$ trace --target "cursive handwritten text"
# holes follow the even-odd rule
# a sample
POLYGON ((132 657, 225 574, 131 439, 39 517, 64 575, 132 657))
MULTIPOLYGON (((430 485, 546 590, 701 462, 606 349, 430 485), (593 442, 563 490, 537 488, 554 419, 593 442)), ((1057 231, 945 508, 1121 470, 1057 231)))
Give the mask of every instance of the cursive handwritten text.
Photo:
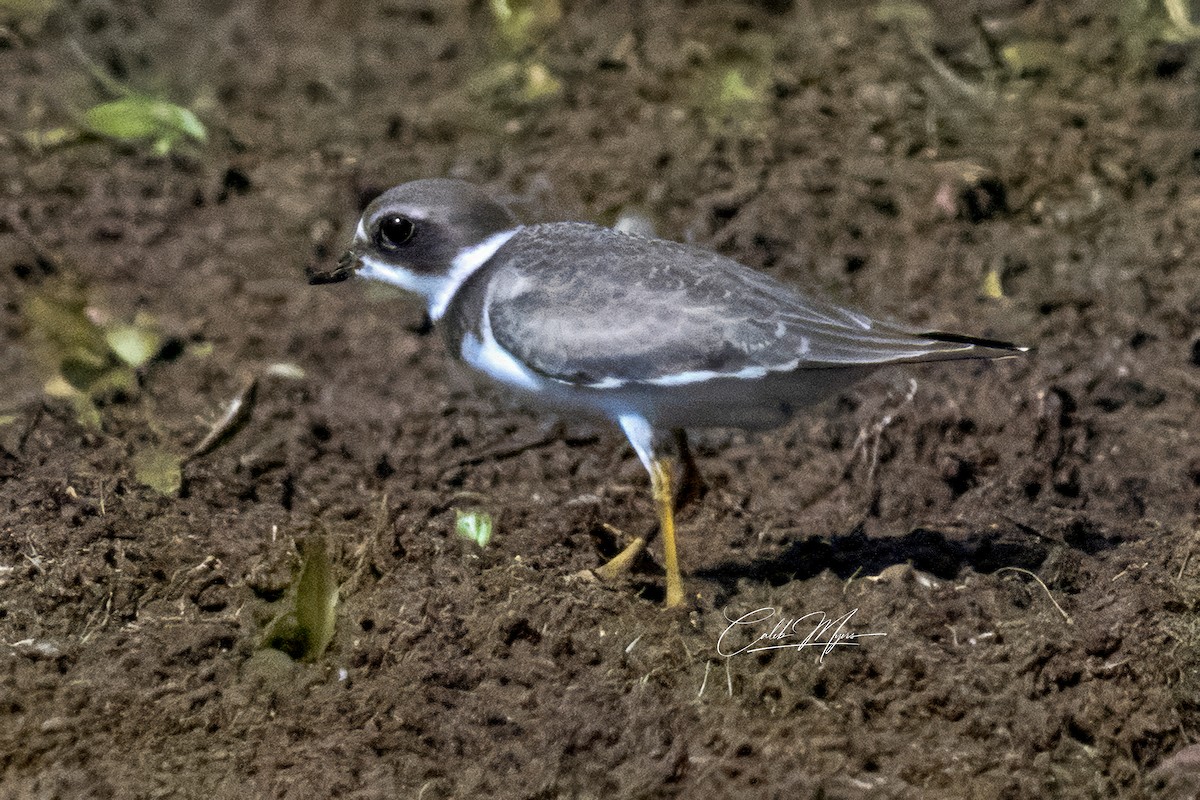
POLYGON ((818 662, 838 647, 859 646, 859 639, 888 635, 880 632, 857 632, 848 630, 849 624, 857 612, 857 608, 833 619, 823 611, 810 612, 798 617, 787 617, 777 608, 765 607, 747 613, 733 620, 726 611, 726 618, 730 623, 718 639, 717 652, 726 657, 769 650, 814 648, 819 650, 818 662), (747 644, 738 647, 736 642, 745 641, 747 637, 752 637, 747 644))

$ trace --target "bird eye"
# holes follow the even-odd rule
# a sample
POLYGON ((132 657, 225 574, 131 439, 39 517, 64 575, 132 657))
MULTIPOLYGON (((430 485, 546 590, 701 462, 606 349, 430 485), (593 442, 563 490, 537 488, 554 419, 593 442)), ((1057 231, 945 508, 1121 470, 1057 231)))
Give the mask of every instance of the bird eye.
POLYGON ((380 222, 376 234, 376 243, 381 249, 390 250, 397 249, 411 240, 415 233, 415 226, 412 220, 398 215, 384 217, 380 222))

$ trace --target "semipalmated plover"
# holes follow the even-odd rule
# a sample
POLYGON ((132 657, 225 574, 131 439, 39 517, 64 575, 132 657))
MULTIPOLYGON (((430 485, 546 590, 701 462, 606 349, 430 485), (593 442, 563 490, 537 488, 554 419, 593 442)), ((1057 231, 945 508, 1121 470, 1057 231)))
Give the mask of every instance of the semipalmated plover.
POLYGON ((360 219, 351 245, 334 270, 309 276, 312 283, 336 282, 354 274, 392 284, 423 296, 430 318, 440 327, 450 352, 469 366, 541 407, 572 415, 598 415, 618 424, 649 474, 664 543, 667 606, 679 606, 684 600, 674 533, 671 460, 664 455, 671 434, 683 442, 685 429, 710 427, 769 428, 787 421, 796 409, 831 395, 882 365, 940 360, 1005 357, 1026 350, 1010 343, 883 322, 798 291, 721 255, 691 246, 573 221, 520 226, 509 211, 478 187, 460 180, 426 179, 393 187, 371 203, 360 219))

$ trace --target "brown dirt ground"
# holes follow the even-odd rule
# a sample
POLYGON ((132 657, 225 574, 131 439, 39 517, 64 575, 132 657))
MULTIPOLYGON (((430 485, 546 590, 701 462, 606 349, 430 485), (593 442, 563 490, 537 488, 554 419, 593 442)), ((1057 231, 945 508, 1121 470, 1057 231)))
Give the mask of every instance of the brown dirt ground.
POLYGON ((499 39, 487 3, 197 3, 79 1, 0 31, 3 215, 0 236, 0 797, 315 797, 1189 797, 1197 789, 1200 698, 1200 446, 1200 167, 1197 45, 1164 41, 1160 7, 1132 2, 996 2, 934 6, 927 59, 919 30, 879 20, 872 7, 788 1, 572 3, 524 49, 499 39), (680 518, 691 610, 665 613, 657 558, 617 587, 586 579, 587 571, 652 519, 646 480, 629 447, 613 432, 566 431, 448 379, 439 339, 421 335, 418 307, 359 285, 308 287, 304 268, 329 261, 363 203, 391 183, 449 174, 488 184, 529 219, 611 219, 626 204, 646 208, 662 230, 885 315, 1037 345, 1024 360, 884 372, 769 435, 707 433, 697 449, 712 490, 680 518), (68 403, 48 397, 25 308, 67 280, 82 287, 95 318, 151 314, 172 341, 130 390, 104 400, 99 431, 82 427, 68 403), (72 41, 128 85, 194 105, 211 131, 207 147, 167 158, 101 140, 37 152, 20 145, 22 131, 60 125, 101 96, 71 53, 72 41), (315 532, 328 541, 342 589, 335 643, 316 664, 271 665, 255 654, 296 566, 296 542, 315 532), (851 629, 888 634, 827 654, 790 650, 725 658, 716 649, 727 618, 761 608, 855 615, 851 629), (249 375, 260 377, 250 419, 224 446, 187 464, 178 496, 162 497, 135 481, 131 458, 150 443, 183 452, 198 442, 249 375), (454 535, 455 507, 494 512, 499 533, 484 551, 454 535), (712 88, 729 65, 740 65, 751 93, 724 115, 712 88), (522 71, 539 63, 562 87, 539 100, 522 96, 522 71), (1046 56, 1020 74, 996 65, 1006 45, 1046 56), (980 296, 988 271, 1001 277, 1005 298, 980 296), (305 378, 272 377, 276 363, 298 364, 305 378))

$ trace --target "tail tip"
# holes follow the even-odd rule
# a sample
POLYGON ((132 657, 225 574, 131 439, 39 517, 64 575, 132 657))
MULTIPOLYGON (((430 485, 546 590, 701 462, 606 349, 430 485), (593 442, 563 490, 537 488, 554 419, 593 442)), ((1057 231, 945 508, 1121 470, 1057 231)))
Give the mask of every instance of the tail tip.
POLYGON ((935 341, 966 345, 1015 353, 1029 353, 1033 348, 1002 340, 936 331, 931 331, 921 334, 923 337, 935 341))

